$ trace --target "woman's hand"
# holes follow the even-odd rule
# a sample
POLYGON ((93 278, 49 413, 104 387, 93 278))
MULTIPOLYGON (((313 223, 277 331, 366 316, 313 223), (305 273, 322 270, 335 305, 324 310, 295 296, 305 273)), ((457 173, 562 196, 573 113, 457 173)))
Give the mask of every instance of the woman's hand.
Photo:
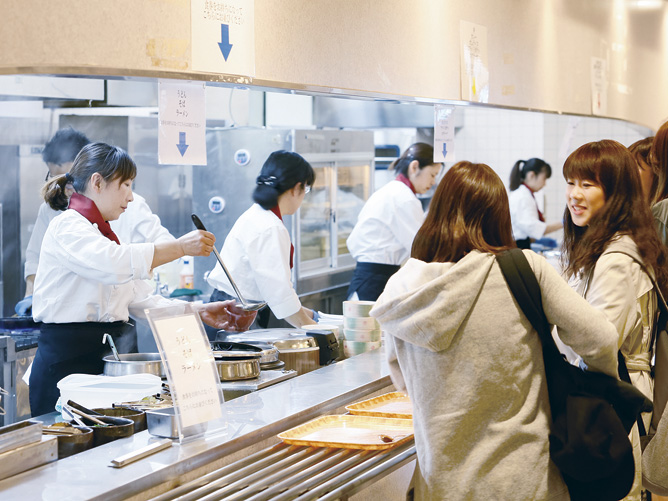
POLYGON ((211 232, 200 230, 194 230, 177 239, 183 251, 183 255, 192 256, 209 256, 212 252, 215 241, 215 237, 211 232))
POLYGON ((222 301, 202 304, 198 312, 203 322, 215 328, 230 331, 244 331, 248 329, 255 319, 257 311, 247 312, 236 306, 234 300, 227 301, 222 301))

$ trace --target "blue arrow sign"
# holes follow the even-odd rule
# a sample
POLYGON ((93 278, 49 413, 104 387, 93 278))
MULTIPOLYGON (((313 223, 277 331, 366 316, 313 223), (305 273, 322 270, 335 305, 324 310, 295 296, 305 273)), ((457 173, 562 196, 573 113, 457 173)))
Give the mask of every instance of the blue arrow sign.
POLYGON ((447 154, 447 143, 444 142, 443 145, 443 155, 444 159, 446 158, 447 154))
POLYGON ((179 132, 179 143, 176 145, 182 157, 183 157, 185 153, 189 146, 186 142, 186 133, 184 132, 179 132))
POLYGON ((226 24, 221 24, 221 42, 218 44, 223 56, 226 62, 229 55, 233 46, 234 45, 229 43, 229 26, 226 24))

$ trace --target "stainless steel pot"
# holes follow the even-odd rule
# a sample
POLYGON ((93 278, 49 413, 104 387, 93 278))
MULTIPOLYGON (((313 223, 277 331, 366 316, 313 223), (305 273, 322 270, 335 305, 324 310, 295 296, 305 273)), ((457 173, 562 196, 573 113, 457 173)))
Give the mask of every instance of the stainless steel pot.
POLYGON ((229 381, 251 379, 258 377, 260 374, 260 367, 259 358, 250 358, 246 359, 216 359, 216 365, 221 381, 229 381))
POLYGON ((103 374, 107 376, 122 376, 126 375, 148 373, 164 378, 166 377, 161 358, 159 353, 131 353, 129 354, 119 354, 120 361, 115 360, 112 355, 107 356, 102 359, 105 362, 103 374))

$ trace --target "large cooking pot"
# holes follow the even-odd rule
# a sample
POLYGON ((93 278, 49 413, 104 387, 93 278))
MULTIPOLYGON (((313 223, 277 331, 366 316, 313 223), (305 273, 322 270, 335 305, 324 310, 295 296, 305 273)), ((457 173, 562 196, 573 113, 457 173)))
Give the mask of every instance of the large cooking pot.
POLYGON ((116 360, 113 355, 103 357, 104 365, 104 375, 109 376, 121 376, 146 373, 152 374, 162 378, 166 377, 161 358, 159 353, 132 353, 128 354, 119 354, 120 361, 116 360))
POLYGON ((319 349, 316 340, 301 330, 292 328, 278 328, 276 329, 251 330, 238 334, 228 335, 225 340, 233 342, 240 342, 250 344, 259 343, 267 343, 277 348, 279 359, 284 362, 286 370, 296 370, 300 375, 319 368, 319 349))
POLYGON ((244 352, 252 351, 254 356, 259 355, 259 361, 261 370, 271 370, 282 369, 285 364, 279 358, 279 352, 277 348, 268 343, 262 342, 242 343, 226 341, 211 342, 212 350, 216 359, 233 356, 237 357, 244 356, 244 352))
POLYGON ((213 352, 218 373, 221 381, 230 381, 250 379, 258 377, 261 371, 260 360, 262 353, 262 349, 258 347, 248 344, 224 341, 210 343, 213 352))

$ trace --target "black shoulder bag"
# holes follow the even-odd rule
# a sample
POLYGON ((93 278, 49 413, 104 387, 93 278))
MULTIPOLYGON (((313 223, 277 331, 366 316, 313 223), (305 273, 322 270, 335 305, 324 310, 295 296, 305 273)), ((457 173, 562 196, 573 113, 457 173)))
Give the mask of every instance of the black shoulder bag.
POLYGON ((540 336, 552 419, 549 441, 551 458, 561 472, 572 499, 618 500, 626 496, 632 487, 635 470, 632 448, 628 435, 640 412, 651 412, 652 404, 638 389, 627 383, 602 373, 585 371, 570 364, 559 351, 552 337, 550 327, 543 310, 540 287, 534 274, 521 249, 512 249, 497 256, 497 260, 508 285, 519 306, 540 336))

